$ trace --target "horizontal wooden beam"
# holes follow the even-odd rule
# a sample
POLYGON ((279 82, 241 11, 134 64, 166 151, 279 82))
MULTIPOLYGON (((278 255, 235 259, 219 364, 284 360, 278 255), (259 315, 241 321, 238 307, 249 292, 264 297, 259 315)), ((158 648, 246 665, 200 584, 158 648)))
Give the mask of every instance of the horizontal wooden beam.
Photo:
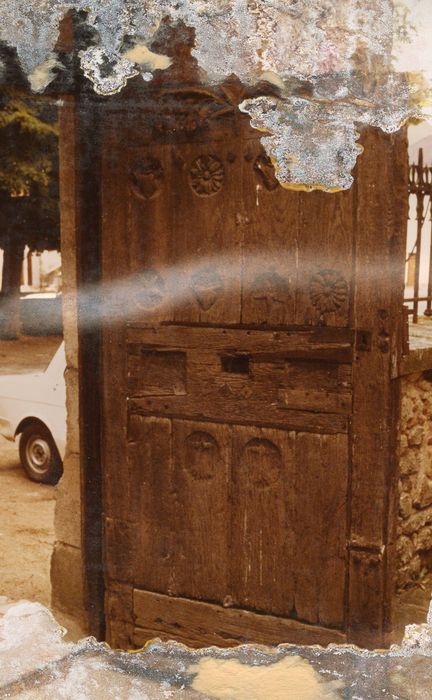
POLYGON ((229 647, 247 643, 256 643, 274 645, 285 643, 302 644, 313 644, 346 643, 346 635, 339 630, 301 623, 296 620, 256 613, 245 610, 226 608, 214 604, 193 600, 184 599, 135 589, 133 595, 136 626, 133 635, 133 642, 136 647, 141 647, 150 639, 158 637, 164 640, 174 639, 192 647, 202 647, 214 645, 225 647, 229 647))

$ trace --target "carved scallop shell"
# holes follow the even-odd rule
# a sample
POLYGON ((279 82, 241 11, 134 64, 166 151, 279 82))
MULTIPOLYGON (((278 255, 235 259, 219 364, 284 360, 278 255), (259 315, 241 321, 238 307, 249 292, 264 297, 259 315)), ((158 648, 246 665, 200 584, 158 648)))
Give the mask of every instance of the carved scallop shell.
POLYGON ((342 306, 346 300, 348 293, 348 285, 345 279, 337 270, 325 269, 318 272, 311 277, 309 290, 311 302, 321 314, 337 312, 342 306))

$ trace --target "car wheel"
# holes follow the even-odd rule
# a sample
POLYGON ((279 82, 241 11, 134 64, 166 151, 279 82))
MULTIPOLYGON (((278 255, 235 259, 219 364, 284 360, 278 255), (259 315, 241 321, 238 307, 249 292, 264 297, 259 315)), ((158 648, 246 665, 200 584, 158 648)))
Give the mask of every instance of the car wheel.
POLYGON ((56 484, 61 476, 63 469, 61 459, 54 441, 50 432, 43 424, 35 422, 25 427, 21 434, 19 445, 19 452, 22 465, 28 476, 32 480, 36 482, 48 484, 56 484))

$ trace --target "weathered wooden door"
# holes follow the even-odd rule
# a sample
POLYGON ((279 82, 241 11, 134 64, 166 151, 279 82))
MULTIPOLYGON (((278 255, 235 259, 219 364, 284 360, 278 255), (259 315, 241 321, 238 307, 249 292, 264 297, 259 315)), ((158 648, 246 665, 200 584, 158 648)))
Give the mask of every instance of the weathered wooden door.
POLYGON ((337 194, 283 191, 248 121, 236 113, 232 86, 210 92, 199 88, 163 91, 139 102, 125 97, 104 121, 102 143, 102 274, 108 300, 103 327, 103 422, 104 544, 107 588, 106 611, 110 642, 124 646, 141 645, 151 637, 175 638, 196 645, 294 641, 312 643, 351 639, 380 642, 387 617, 390 528, 388 522, 394 479, 390 458, 392 449, 391 360, 397 347, 396 291, 391 288, 387 273, 399 254, 398 223, 384 189, 376 190, 375 156, 383 159, 380 178, 395 189, 394 159, 400 148, 396 140, 370 132, 355 189, 337 194), (113 283, 120 284, 117 306, 110 291, 113 283), (380 259, 380 273, 372 272, 371 263, 380 259))

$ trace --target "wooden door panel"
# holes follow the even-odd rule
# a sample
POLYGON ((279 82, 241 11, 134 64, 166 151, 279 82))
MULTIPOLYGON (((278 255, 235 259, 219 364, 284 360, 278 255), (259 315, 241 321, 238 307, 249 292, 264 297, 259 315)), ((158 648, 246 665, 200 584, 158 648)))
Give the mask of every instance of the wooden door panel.
POLYGON ((136 541, 133 568, 133 579, 139 587, 157 591, 169 592, 173 583, 173 557, 175 549, 176 525, 173 516, 175 508, 173 467, 172 460, 172 425, 170 420, 132 415, 129 418, 127 452, 130 477, 133 487, 133 493, 130 505, 130 518, 134 524, 136 541))
POLYGON ((278 184, 273 167, 258 139, 247 139, 244 146, 242 182, 243 190, 243 203, 241 224, 243 233, 242 324, 290 325, 295 323, 296 313, 295 309, 298 268, 298 237, 299 223, 298 218, 299 196, 297 192, 285 190, 278 184))
POLYGON ((132 410, 149 415, 161 415, 174 418, 182 416, 198 420, 202 417, 218 422, 255 424, 263 426, 310 430, 325 433, 347 432, 351 401, 349 377, 349 366, 344 363, 339 367, 338 358, 347 360, 352 354, 352 341, 348 334, 313 331, 276 333, 269 331, 164 326, 147 328, 130 328, 128 332, 130 396, 132 410), (165 367, 163 375, 157 371, 150 380, 146 363, 155 366, 157 356, 158 367, 165 367), (312 386, 304 385, 304 380, 310 368, 313 379, 312 386), (154 383, 160 375, 160 386, 155 388, 154 383), (297 357, 303 358, 309 354, 311 358, 308 362, 297 357), (321 360, 330 356, 334 361, 321 360))
POLYGON ((241 282, 241 230, 239 218, 242 207, 242 192, 238 184, 239 163, 241 155, 239 143, 233 140, 225 142, 178 144, 173 148, 175 179, 173 190, 173 229, 171 239, 171 264, 178 267, 181 278, 172 318, 177 322, 240 324, 241 282))
POLYGON ((232 482, 231 585, 231 595, 235 606, 288 616, 293 612, 295 576, 294 563, 295 541, 294 521, 295 515, 295 472, 294 433, 275 430, 235 426, 233 437, 232 482))
POLYGON ((179 596, 223 602, 228 594, 228 558, 230 529, 229 524, 229 497, 231 474, 231 426, 175 420, 173 424, 173 496, 175 500, 175 511, 171 516, 175 521, 176 540, 173 555, 173 590, 179 596))
POLYGON ((322 192, 300 193, 298 249, 298 258, 299 274, 296 295, 296 324, 315 324, 324 323, 329 326, 348 326, 350 322, 350 284, 352 276, 353 252, 353 233, 352 229, 353 213, 353 193, 352 189, 336 194, 322 192))
MULTIPOLYGON (((351 449, 359 444, 353 437, 353 364, 366 361, 354 347, 360 317, 353 321, 354 190, 339 194, 291 192, 280 189, 256 139, 238 129, 226 140, 208 133, 159 136, 145 145, 137 126, 129 123, 127 138, 110 137, 114 147, 103 162, 102 272, 105 283, 117 275, 139 281, 122 321, 104 324, 104 407, 105 551, 109 587, 121 582, 134 597, 132 620, 136 640, 166 633, 199 643, 214 640, 205 617, 218 622, 218 643, 247 640, 247 624, 263 639, 277 641, 341 639, 338 630, 347 628, 349 588, 356 593, 359 625, 369 602, 357 559, 352 555, 350 583, 347 551, 352 494, 356 503, 372 503, 371 511, 356 507, 351 526, 354 531, 382 531, 379 503, 384 503, 383 471, 367 483, 378 484, 375 495, 358 478, 351 489, 351 449)), ((376 577, 367 558, 366 572, 376 589, 381 585, 381 562, 376 577)), ((357 403, 371 393, 370 381, 356 387, 357 403)), ((368 445, 380 442, 372 429, 364 440, 368 445)), ((372 311, 367 311, 364 327, 368 333, 372 311)), ((372 338, 370 364, 377 351, 372 338)))
POLYGON ((315 435, 308 433, 298 433, 295 439, 296 470, 295 485, 295 530, 296 550, 294 558, 294 565, 296 582, 295 607, 298 619, 341 627, 344 617, 345 576, 347 559, 346 541, 347 537, 348 451, 348 438, 342 435, 315 435))
POLYGON ((173 216, 173 193, 176 183, 172 165, 171 146, 152 146, 140 147, 136 146, 127 150, 127 201, 125 206, 127 213, 127 226, 124 232, 124 243, 129 255, 129 279, 131 283, 131 298, 128 302, 128 320, 132 319, 155 322, 173 318, 174 300, 171 270, 171 249, 174 225, 173 216), (161 230, 166 232, 165 236, 161 235, 161 230))
POLYGON ((293 615, 304 621, 338 626, 343 622, 346 561, 346 507, 348 483, 348 450, 347 421, 351 408, 351 365, 345 361, 352 350, 347 333, 314 330, 291 333, 166 326, 128 328, 129 424, 129 454, 135 465, 129 469, 140 496, 135 510, 139 547, 135 584, 140 588, 288 616, 293 615), (249 363, 237 365, 236 358, 246 357, 249 363), (297 431, 287 429, 296 416, 297 431), (308 348, 312 359, 304 360, 308 348), (275 429, 278 421, 285 429, 275 429))

